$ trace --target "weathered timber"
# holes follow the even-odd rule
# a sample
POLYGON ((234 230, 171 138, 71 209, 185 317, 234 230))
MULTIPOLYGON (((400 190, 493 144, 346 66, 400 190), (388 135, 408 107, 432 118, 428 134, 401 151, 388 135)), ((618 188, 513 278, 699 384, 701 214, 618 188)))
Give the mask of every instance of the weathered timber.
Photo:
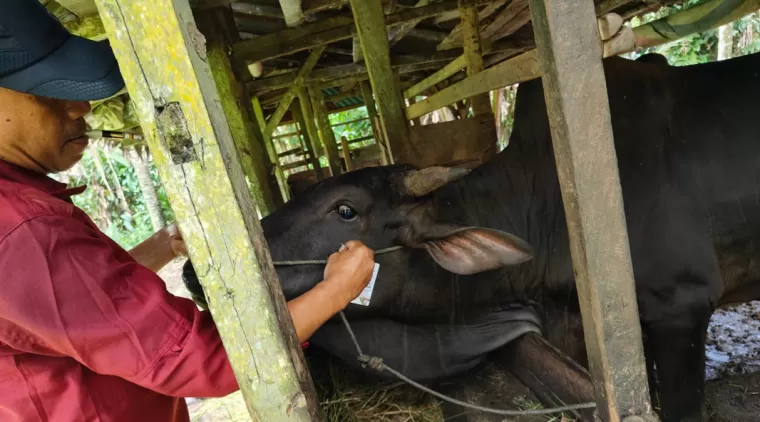
MULTIPOLYGON (((379 121, 379 117, 377 113, 375 101, 370 84, 364 80, 360 85, 361 94, 364 100, 369 120, 371 124, 372 133, 379 145, 382 141, 380 131, 377 125, 379 121)), ((391 163, 390 157, 384 156, 384 162, 391 163)), ((384 150, 381 149, 381 153, 385 155, 384 150)))
POLYGON ((279 124, 286 111, 290 108, 291 103, 296 96, 298 92, 304 85, 306 76, 310 74, 325 49, 325 46, 319 46, 314 49, 296 75, 295 79, 287 91, 280 100, 277 108, 274 113, 270 116, 265 130, 265 134, 270 136, 279 124))
POLYGON ((318 161, 320 156, 324 155, 324 151, 321 145, 319 133, 315 121, 314 112, 312 108, 311 100, 305 87, 302 87, 298 92, 299 104, 301 108, 301 115, 304 121, 305 132, 308 136, 312 153, 318 161))
POLYGON ((589 0, 578 1, 571 6, 552 0, 530 0, 530 6, 556 162, 569 232, 571 252, 581 312, 590 371, 593 375, 598 413, 603 421, 618 422, 629 416, 652 416, 634 281, 604 72, 600 39, 593 3, 589 0))
POLYGON ((372 90, 377 97, 378 113, 388 141, 391 155, 398 164, 402 162, 395 159, 396 155, 403 156, 408 156, 408 126, 404 114, 404 104, 401 99, 400 88, 391 66, 390 54, 386 28, 384 22, 382 9, 379 3, 360 0, 351 0, 350 2, 363 52, 372 90))
MULTIPOLYGON (((453 48, 462 44, 462 24, 460 21, 449 33, 437 46, 437 50, 444 50, 453 48)), ((483 22, 499 10, 506 2, 506 0, 498 0, 490 3, 478 12, 478 18, 479 24, 483 22)), ((461 12, 458 17, 461 17, 461 12)))
POLYGON ((338 176, 341 172, 340 158, 338 153, 335 135, 330 123, 323 94, 321 90, 317 88, 308 88, 308 94, 311 99, 312 109, 317 122, 317 126, 328 160, 328 166, 331 172, 332 176, 338 176))
POLYGON ((531 50, 516 57, 500 63, 477 74, 466 78, 458 83, 450 86, 412 105, 406 109, 406 117, 410 120, 474 95, 488 92, 495 89, 536 78, 540 73, 537 57, 536 50, 531 50))
POLYGON ((293 103, 292 110, 294 118, 300 129, 299 135, 303 137, 304 153, 307 157, 308 162, 311 164, 313 169, 318 169, 320 166, 318 157, 315 152, 313 141, 309 132, 307 124, 304 118, 299 98, 299 100, 293 103))
POLYGON ((481 38, 492 42, 506 37, 514 33, 530 21, 531 18, 527 0, 514 0, 507 5, 492 22, 481 31, 481 38))
POLYGON ((260 101, 259 101, 258 97, 252 97, 251 104, 257 127, 261 134, 264 145, 272 167, 280 192, 282 198, 286 202, 290 199, 289 188, 288 190, 287 180, 284 175, 278 159, 271 134, 266 134, 263 129, 266 127, 266 123, 260 101))
POLYGON ((210 308, 252 419, 258 421, 318 421, 319 417, 316 396, 292 322, 245 179, 237 150, 208 65, 206 47, 197 28, 187 0, 97 0, 98 8, 149 145, 209 303, 210 308))
POLYGON ((622 27, 623 23, 623 19, 618 14, 612 13, 608 13, 597 20, 600 37, 603 41, 611 39, 614 35, 618 33, 622 27))
POLYGON ((491 157, 496 148, 497 140, 496 129, 492 115, 480 115, 474 117, 433 124, 414 126, 409 127, 410 143, 413 147, 414 155, 405 157, 397 157, 405 159, 404 162, 423 168, 438 165, 447 165, 458 162, 484 163, 491 157))
POLYGON ((466 68, 467 64, 465 55, 461 55, 436 72, 404 91, 404 98, 411 98, 424 93, 424 92, 447 79, 456 73, 466 68))
POLYGON ((81 18, 94 15, 97 15, 97 7, 94 0, 57 0, 57 3, 71 12, 81 18))
POLYGON ((636 48, 642 48, 656 46, 683 38, 692 34, 717 28, 756 11, 760 8, 760 0, 710 0, 701 4, 668 16, 664 18, 633 28, 636 35, 636 48))
MULTIPOLYGON (((459 0, 460 4, 459 10, 461 19, 464 54, 467 65, 467 75, 470 76, 477 74, 483 71, 483 52, 479 30, 477 12, 477 8, 471 4, 469 0, 459 0)), ((490 101, 487 93, 473 95, 469 100, 474 116, 493 113, 490 107, 490 101)))
POLYGON ((236 145, 252 196, 262 215, 268 215, 284 203, 265 147, 261 132, 253 117, 253 113, 244 89, 233 69, 228 56, 229 46, 236 41, 238 37, 232 13, 228 8, 216 8, 200 14, 198 21, 199 30, 206 36, 207 61, 218 92, 233 139, 236 145))
POLYGON ((347 171, 351 171, 354 169, 351 157, 351 155, 347 138, 343 135, 341 138, 341 152, 345 165, 347 171))
POLYGON ((230 6, 235 13, 243 14, 253 16, 266 17, 270 18, 285 19, 281 9, 275 6, 271 6, 260 4, 234 2, 230 6))
POLYGON ((303 23, 305 18, 304 14, 302 10, 301 0, 278 0, 283 13, 287 26, 292 27, 297 26, 303 23))
MULTIPOLYGON (((397 26, 388 29, 388 35, 389 45, 392 46, 396 44, 408 34, 413 31, 416 25, 425 20, 424 16, 423 18, 414 19, 403 23, 397 26)), ((415 7, 422 7, 428 5, 430 2, 430 0, 419 0, 415 7)))
MULTIPOLYGON (((529 333, 510 343, 497 353, 499 361, 503 364, 524 384, 529 387, 544 405, 548 407, 591 402, 595 400, 593 382, 588 371, 552 345, 547 340, 535 333, 529 333)), ((575 420, 583 422, 595 422, 593 409, 574 411, 575 420)))
MULTIPOLYGON (((312 48, 317 46, 351 38, 356 34, 356 28, 354 22, 350 16, 335 16, 326 19, 292 28, 261 36, 251 40, 245 40, 233 46, 233 54, 236 60, 259 61, 287 55, 312 48)), ((446 0, 441 2, 435 3, 420 7, 406 9, 384 16, 384 25, 390 27, 435 16, 449 10, 457 10, 457 0, 446 0)), ((477 5, 486 1, 484 0, 476 0, 477 5)))

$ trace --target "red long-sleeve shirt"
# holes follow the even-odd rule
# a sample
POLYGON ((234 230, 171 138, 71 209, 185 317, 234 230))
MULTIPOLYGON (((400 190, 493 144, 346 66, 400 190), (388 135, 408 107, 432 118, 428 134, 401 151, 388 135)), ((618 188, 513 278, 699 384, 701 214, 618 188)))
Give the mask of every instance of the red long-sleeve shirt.
POLYGON ((155 273, 136 263, 130 255, 100 231, 85 213, 71 204, 70 197, 85 188, 68 189, 59 182, 0 160, 0 422, 101 422, 179 422, 190 421, 183 397, 218 397, 234 392, 238 387, 210 313, 199 311, 192 301, 169 294, 164 283, 155 273))

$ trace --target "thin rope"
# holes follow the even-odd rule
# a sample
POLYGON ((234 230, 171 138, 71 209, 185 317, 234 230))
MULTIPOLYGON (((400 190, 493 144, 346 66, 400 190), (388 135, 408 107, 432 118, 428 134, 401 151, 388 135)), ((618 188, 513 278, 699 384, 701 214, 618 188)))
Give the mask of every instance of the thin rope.
POLYGON ((550 408, 531 410, 508 410, 491 408, 468 403, 449 397, 422 385, 411 379, 385 364, 382 358, 372 356, 364 354, 352 329, 342 310, 340 316, 353 342, 358 354, 358 360, 362 363, 379 372, 386 371, 403 381, 426 393, 430 394, 443 400, 463 407, 479 411, 505 416, 515 416, 544 415, 576 410, 591 409, 596 407, 596 404, 592 402, 550 408))
MULTIPOLYGON (((289 261, 275 261, 272 263, 276 266, 286 266, 309 265, 323 265, 327 264, 327 260, 291 260, 289 261)), ((405 248, 402 246, 394 246, 386 248, 375 251, 375 255, 379 255, 388 253, 396 251, 405 248)))

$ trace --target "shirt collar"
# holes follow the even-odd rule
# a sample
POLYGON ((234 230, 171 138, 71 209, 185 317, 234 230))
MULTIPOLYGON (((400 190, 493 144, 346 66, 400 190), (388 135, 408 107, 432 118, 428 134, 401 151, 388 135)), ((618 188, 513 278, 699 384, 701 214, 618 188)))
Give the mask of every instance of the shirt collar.
POLYGON ((76 187, 68 188, 66 184, 57 181, 47 176, 16 165, 0 159, 0 179, 5 179, 14 182, 32 187, 64 200, 70 200, 70 197, 81 193, 86 189, 86 185, 76 187))

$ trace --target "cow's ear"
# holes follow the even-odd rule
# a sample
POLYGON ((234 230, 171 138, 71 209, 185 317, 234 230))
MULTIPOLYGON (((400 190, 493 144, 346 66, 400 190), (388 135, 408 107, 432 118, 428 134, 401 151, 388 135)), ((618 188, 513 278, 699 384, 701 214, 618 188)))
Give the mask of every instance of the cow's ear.
POLYGON ((498 230, 476 227, 467 227, 454 230, 442 236, 427 240, 422 245, 436 262, 447 270, 459 275, 467 275, 495 269, 505 266, 515 265, 530 260, 533 256, 533 250, 528 243, 514 235, 498 230))

